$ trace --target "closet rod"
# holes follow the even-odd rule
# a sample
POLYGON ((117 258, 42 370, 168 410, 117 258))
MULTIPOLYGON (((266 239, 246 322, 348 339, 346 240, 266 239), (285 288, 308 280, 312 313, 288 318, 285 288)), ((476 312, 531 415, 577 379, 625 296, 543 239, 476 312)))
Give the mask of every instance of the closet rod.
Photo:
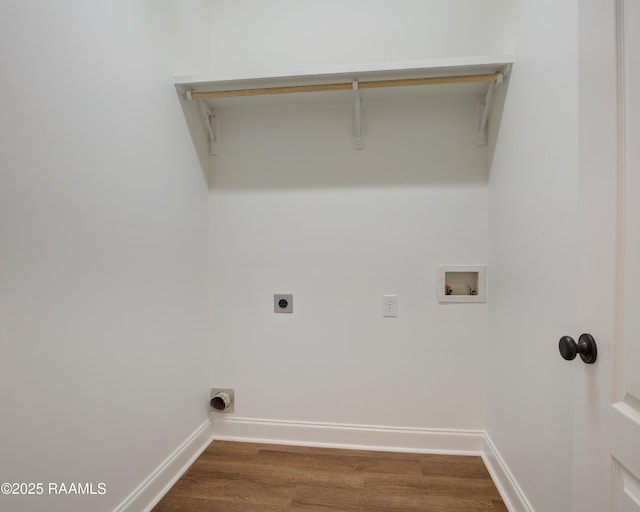
MULTIPOLYGON (((352 90, 353 81, 342 83, 323 84, 290 86, 271 87, 259 88, 201 92, 189 91, 190 98, 195 100, 221 98, 254 96, 280 94, 292 93, 352 90)), ((497 82, 503 73, 497 73, 469 75, 448 76, 382 80, 358 82, 359 89, 407 86, 449 84, 488 82, 497 82)))

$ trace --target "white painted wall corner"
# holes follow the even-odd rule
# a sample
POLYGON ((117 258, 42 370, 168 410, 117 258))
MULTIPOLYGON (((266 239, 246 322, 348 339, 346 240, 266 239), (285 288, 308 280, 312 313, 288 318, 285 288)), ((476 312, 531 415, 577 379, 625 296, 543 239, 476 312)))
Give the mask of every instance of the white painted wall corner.
POLYGON ((149 512, 160 500, 214 439, 210 420, 207 420, 200 426, 168 457, 113 511, 115 512, 149 512))
POLYGON ((485 444, 481 454, 484 462, 506 506, 510 512, 535 512, 532 506, 491 439, 489 435, 485 431, 484 436, 485 444))

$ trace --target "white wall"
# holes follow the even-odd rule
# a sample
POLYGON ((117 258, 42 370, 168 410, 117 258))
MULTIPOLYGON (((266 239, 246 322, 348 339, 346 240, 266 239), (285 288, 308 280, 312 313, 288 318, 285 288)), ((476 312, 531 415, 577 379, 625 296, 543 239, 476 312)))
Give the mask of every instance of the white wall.
POLYGON ((477 148, 474 103, 446 105, 365 106, 366 148, 358 152, 352 148, 353 108, 292 108, 263 111, 228 112, 220 117, 220 138, 211 187, 211 303, 214 385, 236 389, 235 417, 337 423, 459 429, 484 427, 486 363, 486 304, 437 304, 437 264, 485 263, 487 251, 487 193, 484 148, 477 148), (273 313, 273 293, 293 293, 295 313, 288 315, 273 313), (398 294, 398 318, 382 318, 382 293, 398 294))
POLYGON ((215 383, 239 388, 237 414, 257 417, 433 426, 484 426, 536 510, 570 510, 572 380, 557 352, 557 338, 575 330, 576 255, 577 157, 577 2, 415 2, 237 2, 218 0, 214 4, 211 61, 217 73, 280 71, 284 69, 512 52, 516 59, 495 151, 488 188, 489 336, 472 345, 468 342, 467 319, 480 326, 479 310, 435 307, 427 267, 446 258, 461 258, 460 230, 466 216, 445 217, 446 205, 464 185, 431 182, 419 169, 417 145, 406 151, 411 187, 403 174, 398 185, 386 169, 398 168, 387 151, 382 164, 371 157, 377 146, 369 141, 366 151, 350 158, 346 148, 332 157, 324 153, 330 129, 326 128, 320 145, 306 137, 312 123, 338 122, 338 113, 299 119, 301 115, 224 119, 224 130, 242 131, 244 139, 236 144, 244 154, 235 161, 223 152, 217 161, 212 192, 212 240, 220 240, 212 252, 213 335, 215 383), (446 390, 448 385, 468 387, 476 379, 478 395, 488 397, 487 421, 479 410, 463 418, 450 413, 472 395, 446 390), (391 397, 386 382, 395 382, 408 397, 407 409, 385 416, 368 392, 372 389, 391 397), (377 317, 378 296, 396 285, 400 298, 401 317, 392 321, 377 317), (297 299, 294 317, 274 317, 269 308, 272 292, 292 292, 297 299), (422 239, 398 233, 378 210, 382 201, 398 212, 398 219, 431 236, 422 239), (480 373, 459 377, 486 342, 489 385, 485 390, 480 373), (273 134, 273 126, 288 126, 287 137, 296 143, 294 152, 273 134), (395 249, 407 259, 391 270, 381 271, 395 249), (329 410, 331 394, 342 388, 345 400, 329 410), (455 236, 448 238, 446 228, 457 223, 455 236), (356 163, 373 170, 373 178, 358 167, 356 163), (332 247, 346 247, 339 259, 332 247), (294 220, 281 221, 288 208, 294 220), (416 295, 416 277, 425 289, 416 295), (340 291, 338 304, 326 301, 340 291), (410 318, 401 316, 408 301, 410 318), (379 239, 390 242, 378 250, 379 239), (269 134, 260 139, 258 127, 269 134), (350 238, 356 232, 363 242, 350 238))
MULTIPOLYGON (((0 106, 0 392, 2 407, 0 426, 0 482, 45 482, 44 496, 0 496, 2 511, 112 510, 207 418, 208 369, 207 310, 207 189, 172 83, 173 14, 180 8, 166 2, 127 1, 89 2, 66 0, 62 2, 3 1, 0 5, 0 39, 2 71, 0 106), (108 492, 103 496, 48 496, 47 482, 104 482, 108 492)), ((193 1, 190 6, 208 16, 208 3, 193 1)))
POLYGON ((237 388, 236 413, 245 417, 447 428, 488 428, 490 435, 537 510, 569 510, 571 401, 561 391, 572 388, 554 347, 560 334, 574 331, 574 312, 563 297, 575 292, 575 195, 577 190, 576 5, 533 1, 380 2, 362 1, 301 2, 291 0, 91 3, 68 0, 61 2, 3 2, 0 6, 0 41, 3 65, 0 170, 0 349, 3 419, 0 423, 0 481, 106 482, 108 491, 104 497, 0 498, 2 510, 111 510, 207 418, 202 396, 211 384, 237 388), (205 183, 171 83, 171 74, 199 72, 207 61, 218 74, 515 52, 517 58, 488 187, 483 167, 484 150, 476 148, 472 105, 438 105, 365 107, 366 150, 357 153, 351 149, 351 110, 302 108, 227 113, 222 117, 220 151, 210 183, 210 217, 205 183), (489 258, 489 303, 439 306, 436 302, 436 263, 481 263, 489 258), (273 292, 294 293, 294 315, 272 314, 273 292), (381 293, 399 294, 399 318, 380 317, 381 293), (207 308, 207 273, 211 272, 211 308, 207 308), (207 310, 212 324, 212 341, 207 340, 207 310), (205 32, 211 21, 210 56, 205 32))
POLYGON ((489 271, 491 278, 491 300, 489 304, 490 359, 488 432, 533 506, 538 511, 571 511, 571 473, 573 373, 558 354, 557 341, 564 334, 576 335, 577 263, 578 226, 576 216, 578 185, 577 2, 518 2, 514 20, 514 53, 516 62, 512 72, 489 182, 489 271))
POLYGON ((212 4, 211 65, 217 74, 251 71, 268 73, 283 69, 348 65, 406 60, 509 53, 510 48, 508 25, 504 22, 508 17, 512 2, 505 0, 457 0, 444 2, 437 0, 327 0, 320 1, 307 0, 215 0, 212 4))
MULTIPOLYGON (((437 264, 487 262, 486 149, 476 147, 475 105, 440 106, 374 107, 365 100, 365 151, 352 150, 352 108, 234 112, 221 116, 218 157, 214 158, 211 191, 213 385, 236 388, 236 417, 440 428, 485 428, 486 304, 439 306, 436 300, 437 264), (294 315, 273 315, 272 294, 294 293, 294 315), (399 318, 381 318, 381 294, 399 294, 399 318)), ((274 73, 286 70, 483 54, 501 54, 508 50, 506 24, 508 2, 388 2, 353 1, 301 2, 280 0, 239 2, 219 0, 213 3, 211 65, 217 74, 251 71, 274 73)))

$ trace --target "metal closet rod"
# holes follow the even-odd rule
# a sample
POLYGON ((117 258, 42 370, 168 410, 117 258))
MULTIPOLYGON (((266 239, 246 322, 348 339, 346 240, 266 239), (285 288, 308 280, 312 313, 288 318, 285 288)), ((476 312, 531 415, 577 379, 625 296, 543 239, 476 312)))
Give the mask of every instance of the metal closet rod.
MULTIPOLYGON (((339 83, 272 87, 199 92, 189 91, 188 96, 193 100, 268 95, 293 93, 353 90, 353 81, 339 83)), ((470 83, 489 82, 495 82, 501 79, 502 73, 496 73, 484 74, 431 77, 403 79, 394 79, 358 82, 358 89, 368 89, 390 87, 470 83)))

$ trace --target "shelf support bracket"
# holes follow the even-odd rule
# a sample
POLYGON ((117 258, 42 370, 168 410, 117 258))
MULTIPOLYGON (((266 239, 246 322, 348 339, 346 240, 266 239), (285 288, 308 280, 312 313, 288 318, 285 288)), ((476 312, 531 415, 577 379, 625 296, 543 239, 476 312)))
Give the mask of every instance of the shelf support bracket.
POLYGON ((354 134, 354 147, 357 151, 363 148, 362 135, 362 113, 361 96, 360 91, 357 80, 352 81, 352 87, 354 92, 355 104, 354 134))
POLYGON ((488 119, 493 106, 493 101, 496 87, 503 81, 503 75, 501 72, 497 77, 496 81, 490 83, 487 91, 478 105, 478 125, 479 139, 478 146, 486 146, 488 133, 488 119))
MULTIPOLYGON (((218 119, 216 111, 207 106, 204 100, 198 100, 195 100, 198 106, 202 120, 203 120, 207 132, 209 147, 209 154, 213 156, 217 155, 217 145, 218 123, 218 119)), ((190 100, 192 100, 191 91, 186 91, 186 97, 190 100)))
POLYGON ((204 122, 207 130, 209 146, 209 154, 213 156, 217 155, 217 143, 218 121, 217 113, 204 104, 204 101, 198 100, 197 102, 204 122))

